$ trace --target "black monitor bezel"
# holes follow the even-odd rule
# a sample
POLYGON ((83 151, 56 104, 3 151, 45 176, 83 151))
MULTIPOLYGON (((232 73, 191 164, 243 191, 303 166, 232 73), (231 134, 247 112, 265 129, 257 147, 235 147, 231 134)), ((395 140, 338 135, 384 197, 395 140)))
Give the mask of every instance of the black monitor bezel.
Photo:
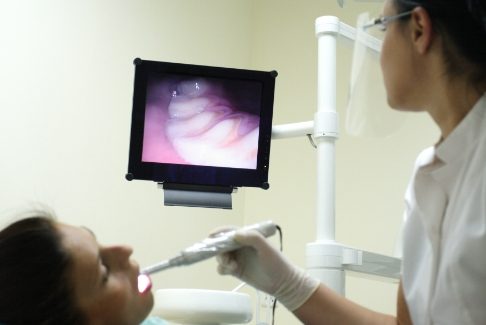
POLYGON ((268 190, 268 175, 274 98, 276 71, 260 71, 187 64, 145 60, 138 58, 134 60, 135 71, 133 101, 130 138, 128 171, 126 175, 126 180, 149 180, 159 183, 197 185, 213 187, 259 187, 268 190), (203 77, 224 79, 241 80, 260 82, 262 86, 260 120, 260 131, 256 169, 231 168, 208 166, 186 165, 148 162, 142 161, 145 115, 148 77, 149 73, 162 73, 188 75, 203 77), (208 182, 207 175, 211 175, 212 179, 208 182))

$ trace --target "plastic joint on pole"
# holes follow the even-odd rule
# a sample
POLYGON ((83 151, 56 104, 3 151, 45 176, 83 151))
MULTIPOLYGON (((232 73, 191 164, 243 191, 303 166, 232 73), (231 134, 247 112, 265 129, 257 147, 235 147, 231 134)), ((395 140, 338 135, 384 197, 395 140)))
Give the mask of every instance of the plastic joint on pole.
POLYGON ((316 35, 327 33, 337 34, 339 31, 339 20, 337 17, 333 16, 321 16, 323 17, 318 17, 315 22, 315 31, 316 35))
POLYGON ((362 256, 362 251, 349 247, 344 246, 336 242, 330 241, 326 241, 324 242, 316 242, 308 244, 306 249, 307 265, 308 268, 335 268, 342 269, 344 265, 362 265, 363 261, 362 256))
POLYGON ((339 138, 339 121, 337 112, 333 111, 317 111, 314 116, 314 132, 313 136, 317 139, 323 137, 339 138))
POLYGON ((345 274, 344 273, 346 264, 360 264, 362 260, 361 257, 361 252, 348 248, 334 241, 318 241, 316 242, 307 244, 306 249, 306 260, 307 270, 311 276, 318 278, 330 288, 339 294, 344 295, 345 274))

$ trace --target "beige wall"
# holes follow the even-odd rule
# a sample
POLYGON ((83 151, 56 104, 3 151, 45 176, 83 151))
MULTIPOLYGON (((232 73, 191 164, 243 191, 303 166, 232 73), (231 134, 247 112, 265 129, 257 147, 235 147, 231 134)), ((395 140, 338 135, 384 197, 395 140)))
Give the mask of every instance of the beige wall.
MULTIPOLYGON (((140 57, 146 59, 278 71, 274 119, 275 124, 312 120, 316 105, 316 40, 314 34, 314 19, 322 15, 335 15, 351 25, 357 13, 370 7, 376 13, 381 5, 350 3, 345 11, 333 1, 246 0, 189 0, 103 1, 20 0, 2 3, 0 14, 0 111, 0 172, 0 210, 3 224, 14 211, 27 207, 33 202, 42 202, 53 208, 64 222, 86 225, 95 231, 103 243, 127 243, 135 248, 135 257, 144 265, 166 257, 205 235, 218 225, 247 223, 271 218, 283 226, 286 256, 299 265, 304 266, 304 246, 314 239, 315 185, 315 151, 305 138, 273 141, 270 171, 270 190, 245 189, 233 196, 234 208, 230 211, 206 209, 163 207, 163 193, 152 182, 124 181, 127 163, 133 77, 133 58, 140 57)), ((399 131, 385 139, 368 139, 349 137, 342 131, 337 147, 337 240, 349 245, 386 254, 392 253, 401 217, 402 197, 415 155, 436 138, 436 130, 425 115, 411 115, 399 131)), ((237 280, 216 275, 214 261, 207 261, 191 267, 168 271, 155 276, 156 287, 176 287, 230 289, 237 285, 237 280)), ((352 277, 347 278, 347 296, 379 311, 393 312, 396 286, 352 277)), ((340 47, 338 63, 338 110, 343 120, 351 51, 340 47)), ((278 324, 299 324, 292 316, 278 308, 278 324)))

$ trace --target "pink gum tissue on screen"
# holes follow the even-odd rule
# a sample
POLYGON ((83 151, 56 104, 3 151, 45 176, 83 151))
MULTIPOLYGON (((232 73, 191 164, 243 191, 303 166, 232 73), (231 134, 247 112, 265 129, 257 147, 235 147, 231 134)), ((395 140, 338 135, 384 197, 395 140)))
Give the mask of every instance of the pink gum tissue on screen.
POLYGON ((198 79, 182 82, 177 85, 176 89, 172 91, 172 98, 168 107, 169 118, 166 123, 166 135, 179 155, 184 159, 192 164, 214 166, 256 169, 259 128, 259 116, 239 111, 232 107, 231 103, 221 95, 218 88, 214 88, 204 80, 198 79))

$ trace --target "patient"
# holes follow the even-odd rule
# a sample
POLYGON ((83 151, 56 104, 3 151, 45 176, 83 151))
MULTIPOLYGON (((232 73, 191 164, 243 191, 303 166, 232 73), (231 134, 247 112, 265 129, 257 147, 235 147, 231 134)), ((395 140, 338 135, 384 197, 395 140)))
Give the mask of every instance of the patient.
POLYGON ((33 213, 28 217, 12 224, 0 231, 0 324, 13 325, 21 324, 52 325, 56 324, 105 325, 136 325, 142 323, 152 308, 154 301, 151 291, 140 294, 137 288, 138 265, 131 259, 132 249, 125 246, 103 246, 98 243, 93 233, 86 228, 75 227, 57 222, 49 213, 42 211, 33 213))

